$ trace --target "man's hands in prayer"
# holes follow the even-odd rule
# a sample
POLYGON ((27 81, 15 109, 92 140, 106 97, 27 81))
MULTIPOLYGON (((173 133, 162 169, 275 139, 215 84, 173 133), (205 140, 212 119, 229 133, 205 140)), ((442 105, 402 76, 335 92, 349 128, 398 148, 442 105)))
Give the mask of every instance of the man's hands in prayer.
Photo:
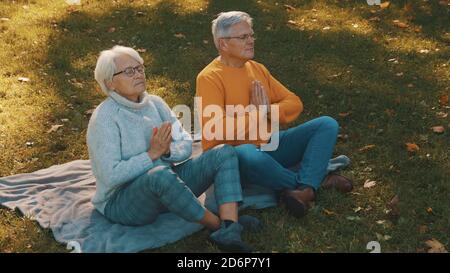
POLYGON ((260 81, 256 80, 252 82, 252 87, 250 99, 250 104, 252 104, 256 106, 259 111, 259 106, 262 105, 267 106, 267 110, 263 113, 266 114, 271 111, 270 110, 270 100, 264 87, 261 83, 260 81))

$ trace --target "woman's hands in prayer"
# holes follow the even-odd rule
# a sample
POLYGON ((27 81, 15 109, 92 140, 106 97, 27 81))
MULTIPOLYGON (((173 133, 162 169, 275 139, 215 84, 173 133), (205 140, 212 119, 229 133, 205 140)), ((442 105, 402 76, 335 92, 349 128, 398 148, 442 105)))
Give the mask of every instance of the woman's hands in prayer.
POLYGON ((168 122, 164 122, 161 126, 160 128, 153 127, 153 134, 150 143, 150 148, 148 151, 149 157, 154 161, 161 157, 163 155, 169 152, 170 152, 170 144, 172 140, 171 131, 171 124, 168 122))

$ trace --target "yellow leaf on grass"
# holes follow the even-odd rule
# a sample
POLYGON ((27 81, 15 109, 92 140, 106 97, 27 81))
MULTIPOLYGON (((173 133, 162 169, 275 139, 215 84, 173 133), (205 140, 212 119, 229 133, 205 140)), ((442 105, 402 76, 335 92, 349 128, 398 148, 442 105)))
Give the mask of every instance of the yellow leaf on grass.
POLYGON ((56 131, 61 127, 63 127, 63 125, 53 125, 52 124, 51 129, 48 130, 47 133, 55 132, 56 131))
POLYGON ((364 182, 364 186, 362 187, 366 188, 370 188, 375 186, 376 185, 376 181, 372 181, 369 179, 368 179, 364 182))
POLYGON ((335 213, 329 210, 325 209, 323 209, 323 211, 326 215, 330 216, 335 214, 335 213))
POLYGON ((410 152, 415 152, 419 150, 419 146, 417 144, 413 143, 406 143, 407 149, 410 152))
POLYGON ((430 207, 429 207, 425 210, 430 214, 434 213, 433 212, 433 209, 430 207))
POLYGON ((342 117, 346 117, 346 116, 350 115, 350 112, 346 112, 342 113, 337 114, 342 117))
POLYGON ((380 6, 381 9, 384 9, 389 7, 390 3, 391 2, 388 1, 381 3, 380 6))
POLYGON ((25 77, 20 77, 19 76, 18 81, 23 82, 28 82, 31 80, 29 78, 25 77))
POLYGON ((376 145, 372 144, 368 145, 367 145, 359 149, 360 152, 366 151, 374 148, 376 145))
POLYGON ((408 28, 409 26, 409 25, 398 20, 393 20, 393 24, 398 27, 401 28, 408 28))
POLYGON ((444 245, 437 240, 433 238, 430 240, 428 240, 424 243, 430 248, 428 251, 428 253, 448 253, 444 245))

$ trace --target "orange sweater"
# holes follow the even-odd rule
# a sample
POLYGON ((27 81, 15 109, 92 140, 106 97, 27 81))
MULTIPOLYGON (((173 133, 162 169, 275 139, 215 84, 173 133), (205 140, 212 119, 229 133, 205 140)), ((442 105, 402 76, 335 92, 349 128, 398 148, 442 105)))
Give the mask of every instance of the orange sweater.
MULTIPOLYGON (((244 67, 240 68, 236 68, 224 65, 216 58, 198 74, 196 84, 196 96, 202 98, 202 112, 209 105, 216 105, 222 108, 224 119, 225 117, 225 105, 242 105, 245 107, 250 104, 251 87, 252 81, 257 80, 261 82, 265 89, 272 105, 277 104, 279 107, 279 123, 283 124, 291 122, 295 120, 303 110, 303 104, 299 97, 290 91, 272 76, 265 66, 257 62, 251 60, 245 63, 244 67)), ((259 145, 268 142, 260 139, 259 134, 257 140, 249 140, 248 135, 248 129, 249 125, 248 118, 249 113, 245 113, 245 140, 206 140, 204 134, 202 138, 202 147, 205 151, 215 146, 223 143, 233 145, 233 146, 248 143, 259 145)), ((205 117, 201 116, 202 128, 212 117, 205 117)), ((224 125, 223 132, 227 130, 226 124, 224 120, 223 125, 224 125)), ((237 128, 235 120, 235 128, 237 128)))

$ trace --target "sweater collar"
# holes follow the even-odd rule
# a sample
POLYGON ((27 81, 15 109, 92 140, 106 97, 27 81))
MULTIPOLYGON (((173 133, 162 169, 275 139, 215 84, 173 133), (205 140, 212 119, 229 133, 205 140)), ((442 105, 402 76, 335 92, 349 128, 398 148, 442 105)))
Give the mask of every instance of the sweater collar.
POLYGON ((143 108, 146 104, 148 99, 148 95, 146 91, 143 92, 139 97, 139 102, 134 102, 129 100, 124 97, 113 91, 109 93, 109 95, 114 101, 123 106, 134 109, 139 109, 143 108))

